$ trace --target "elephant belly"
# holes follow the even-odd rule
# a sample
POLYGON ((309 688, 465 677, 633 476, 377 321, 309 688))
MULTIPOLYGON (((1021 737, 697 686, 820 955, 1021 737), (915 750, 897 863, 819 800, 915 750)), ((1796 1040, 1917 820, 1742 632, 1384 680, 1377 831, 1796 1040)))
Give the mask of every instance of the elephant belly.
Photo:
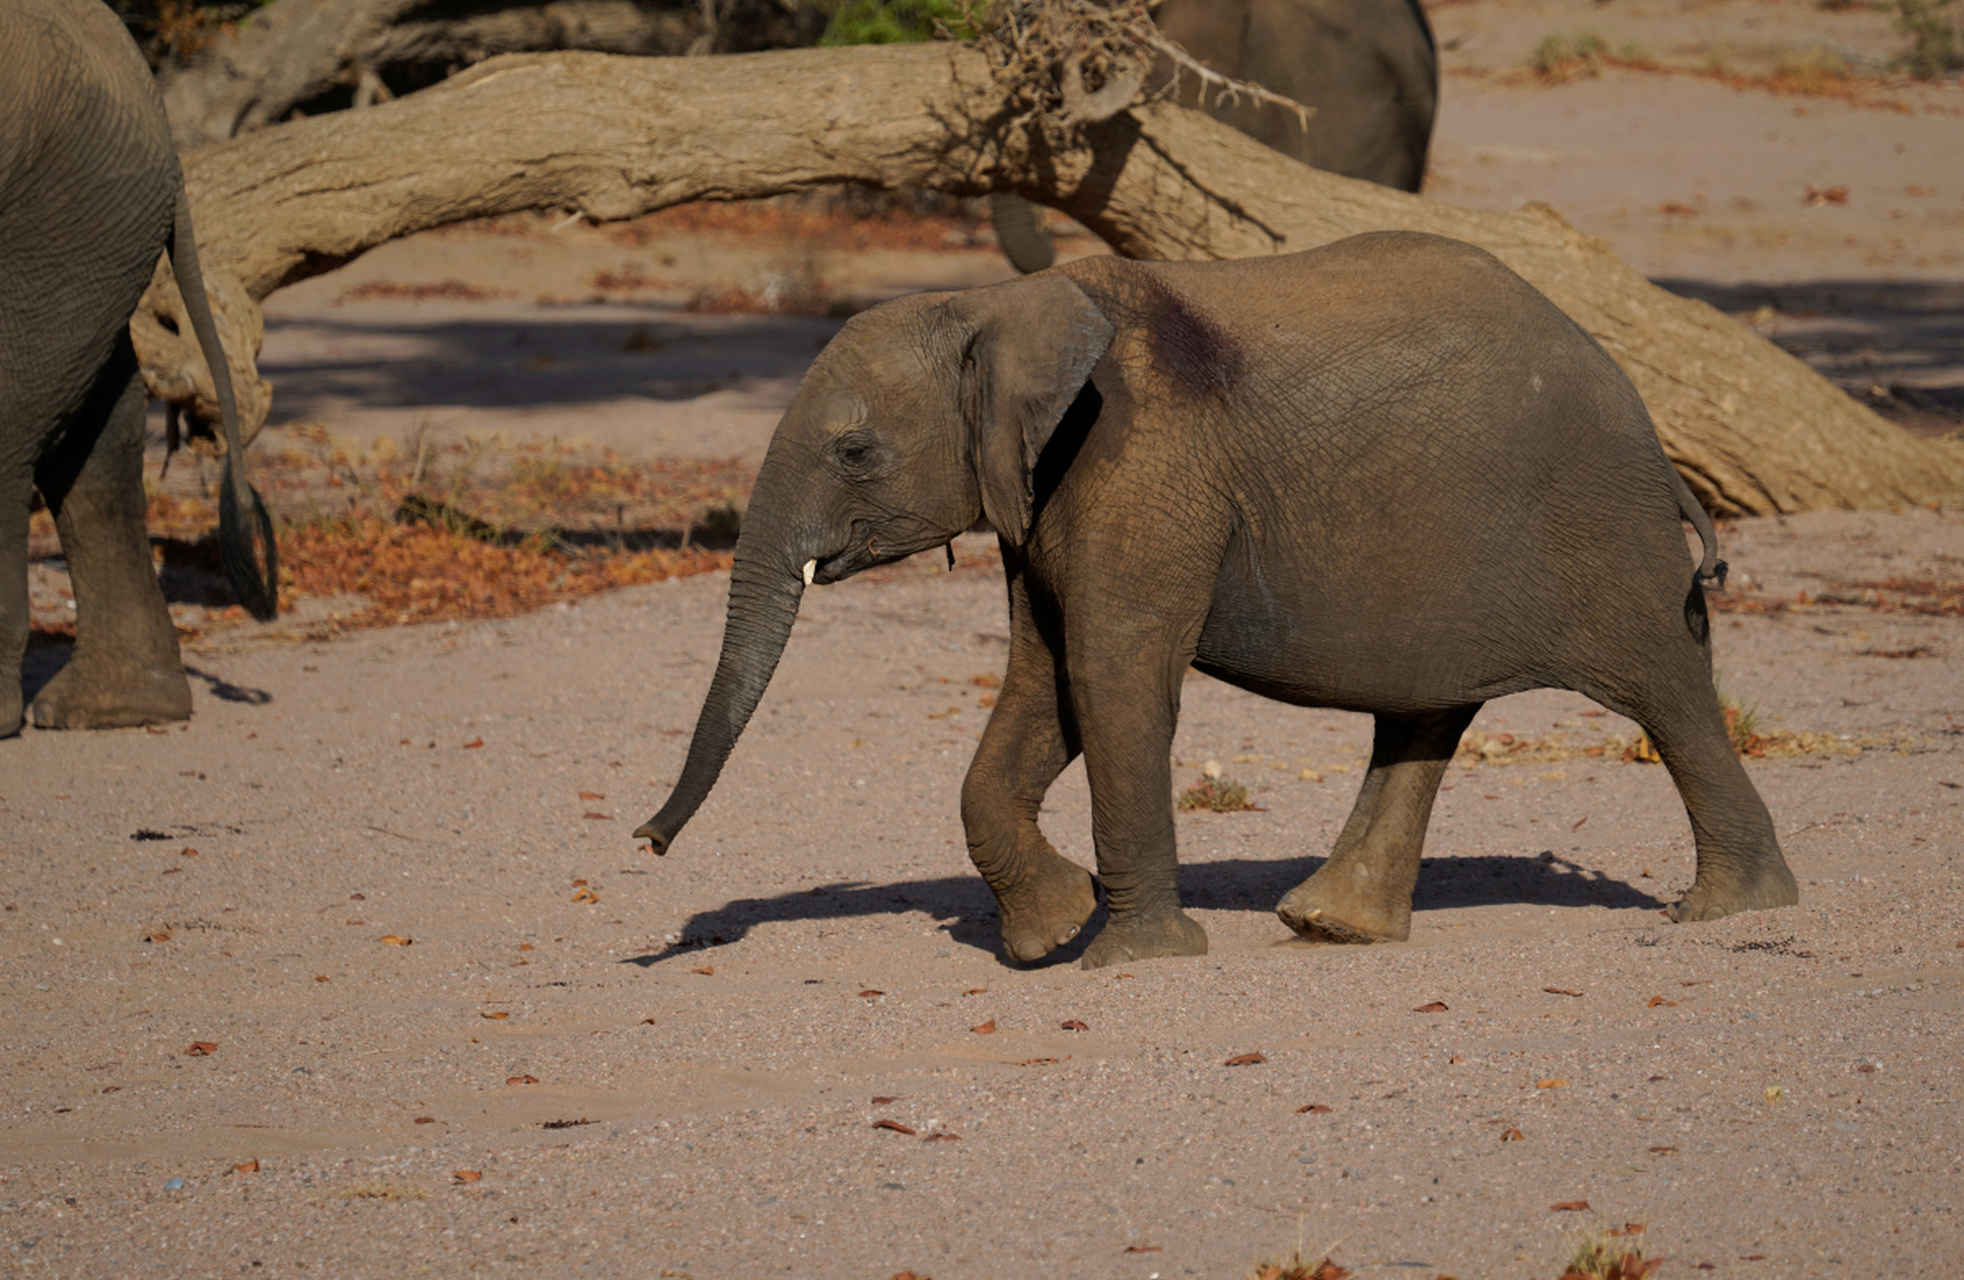
POLYGON ((1460 573, 1416 574, 1396 561, 1333 575, 1328 567, 1284 556, 1259 557, 1239 538, 1224 561, 1193 663, 1198 670, 1244 689, 1291 704, 1399 714, 1441 710, 1550 684, 1533 656, 1538 647, 1535 632, 1468 587, 1460 573))

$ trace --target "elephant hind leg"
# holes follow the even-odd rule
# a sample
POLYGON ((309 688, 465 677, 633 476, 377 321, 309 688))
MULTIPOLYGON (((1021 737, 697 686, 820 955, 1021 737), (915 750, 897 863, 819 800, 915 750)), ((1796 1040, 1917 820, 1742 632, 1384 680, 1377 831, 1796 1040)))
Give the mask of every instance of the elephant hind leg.
POLYGON ((1433 716, 1415 719, 1378 715, 1370 767, 1356 802, 1329 858, 1304 882, 1288 893, 1276 907, 1279 918, 1298 934, 1310 940, 1349 943, 1404 940, 1409 936, 1412 900, 1426 830, 1441 778, 1464 732, 1480 708, 1478 703, 1433 716))
POLYGON ((1598 700, 1639 723, 1658 752, 1683 800, 1693 830, 1696 853, 1695 882, 1668 912, 1675 922, 1714 920, 1737 912, 1795 905, 1799 899, 1797 884, 1783 856, 1769 812, 1732 747, 1702 648, 1687 640, 1685 647, 1693 652, 1679 678, 1598 700))
POLYGON ((54 514, 76 599, 77 642, 72 659, 36 696, 31 711, 36 727, 48 729, 125 727, 185 720, 192 714, 188 679, 180 661, 176 634, 155 575, 147 536, 142 471, 144 394, 133 351, 125 334, 84 404, 37 466, 36 479, 54 514))

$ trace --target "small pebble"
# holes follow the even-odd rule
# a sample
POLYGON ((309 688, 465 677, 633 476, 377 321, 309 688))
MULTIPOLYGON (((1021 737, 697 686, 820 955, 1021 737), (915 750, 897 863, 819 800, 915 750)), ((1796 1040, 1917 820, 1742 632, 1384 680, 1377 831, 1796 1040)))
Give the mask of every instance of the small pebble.
POLYGON ((171 1191, 180 1190, 184 1188, 185 1184, 184 1178, 180 1177, 173 1177, 164 1182, 164 1189, 171 1191))

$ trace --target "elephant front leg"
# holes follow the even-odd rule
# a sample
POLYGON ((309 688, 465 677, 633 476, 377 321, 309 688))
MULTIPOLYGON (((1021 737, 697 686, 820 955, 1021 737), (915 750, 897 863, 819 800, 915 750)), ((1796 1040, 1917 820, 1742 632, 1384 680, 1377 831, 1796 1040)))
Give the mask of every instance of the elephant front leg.
POLYGON ((144 396, 133 353, 125 336, 74 425, 37 468, 37 480, 54 513, 76 600, 77 643, 72 659, 36 697, 31 711, 39 728, 110 728, 180 721, 191 715, 191 696, 172 623, 152 563, 146 529, 142 466, 144 396))
POLYGON ((1074 939, 1097 907, 1096 889, 1088 871, 1059 854, 1040 831, 1038 818, 1042 796, 1077 753, 1060 712, 1053 655, 1037 635, 1019 590, 1012 586, 1010 659, 1004 686, 963 785, 962 810, 970 857, 998 899, 1004 953, 1013 960, 1033 963, 1074 939))
POLYGON ((1352 812, 1328 860, 1303 883, 1285 895, 1276 909, 1280 919, 1298 934, 1311 940, 1350 943, 1404 940, 1409 937, 1412 901, 1425 834, 1439 784, 1461 736, 1479 710, 1479 704, 1420 720, 1377 716, 1371 766, 1352 812))
POLYGON ((1153 664, 1150 654, 1133 654, 1125 665, 1097 663, 1098 679, 1073 684, 1090 786, 1099 875, 1108 895, 1109 920, 1085 952, 1082 964, 1087 969, 1157 957, 1207 954, 1208 940, 1204 928, 1181 909, 1178 895, 1176 838, 1172 796, 1171 745, 1177 714, 1179 681, 1187 663, 1153 664))

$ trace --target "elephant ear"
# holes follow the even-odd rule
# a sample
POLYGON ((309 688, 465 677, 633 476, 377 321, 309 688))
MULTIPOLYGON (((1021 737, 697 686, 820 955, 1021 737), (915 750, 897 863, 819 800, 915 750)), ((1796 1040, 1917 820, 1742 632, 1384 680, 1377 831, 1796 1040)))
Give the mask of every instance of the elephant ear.
POLYGON ((1032 473, 1039 456, 1114 338, 1116 329, 1070 277, 1048 273, 964 293, 945 304, 960 341, 959 390, 985 515, 1000 535, 1017 545, 1027 538, 1032 517, 1032 473))

